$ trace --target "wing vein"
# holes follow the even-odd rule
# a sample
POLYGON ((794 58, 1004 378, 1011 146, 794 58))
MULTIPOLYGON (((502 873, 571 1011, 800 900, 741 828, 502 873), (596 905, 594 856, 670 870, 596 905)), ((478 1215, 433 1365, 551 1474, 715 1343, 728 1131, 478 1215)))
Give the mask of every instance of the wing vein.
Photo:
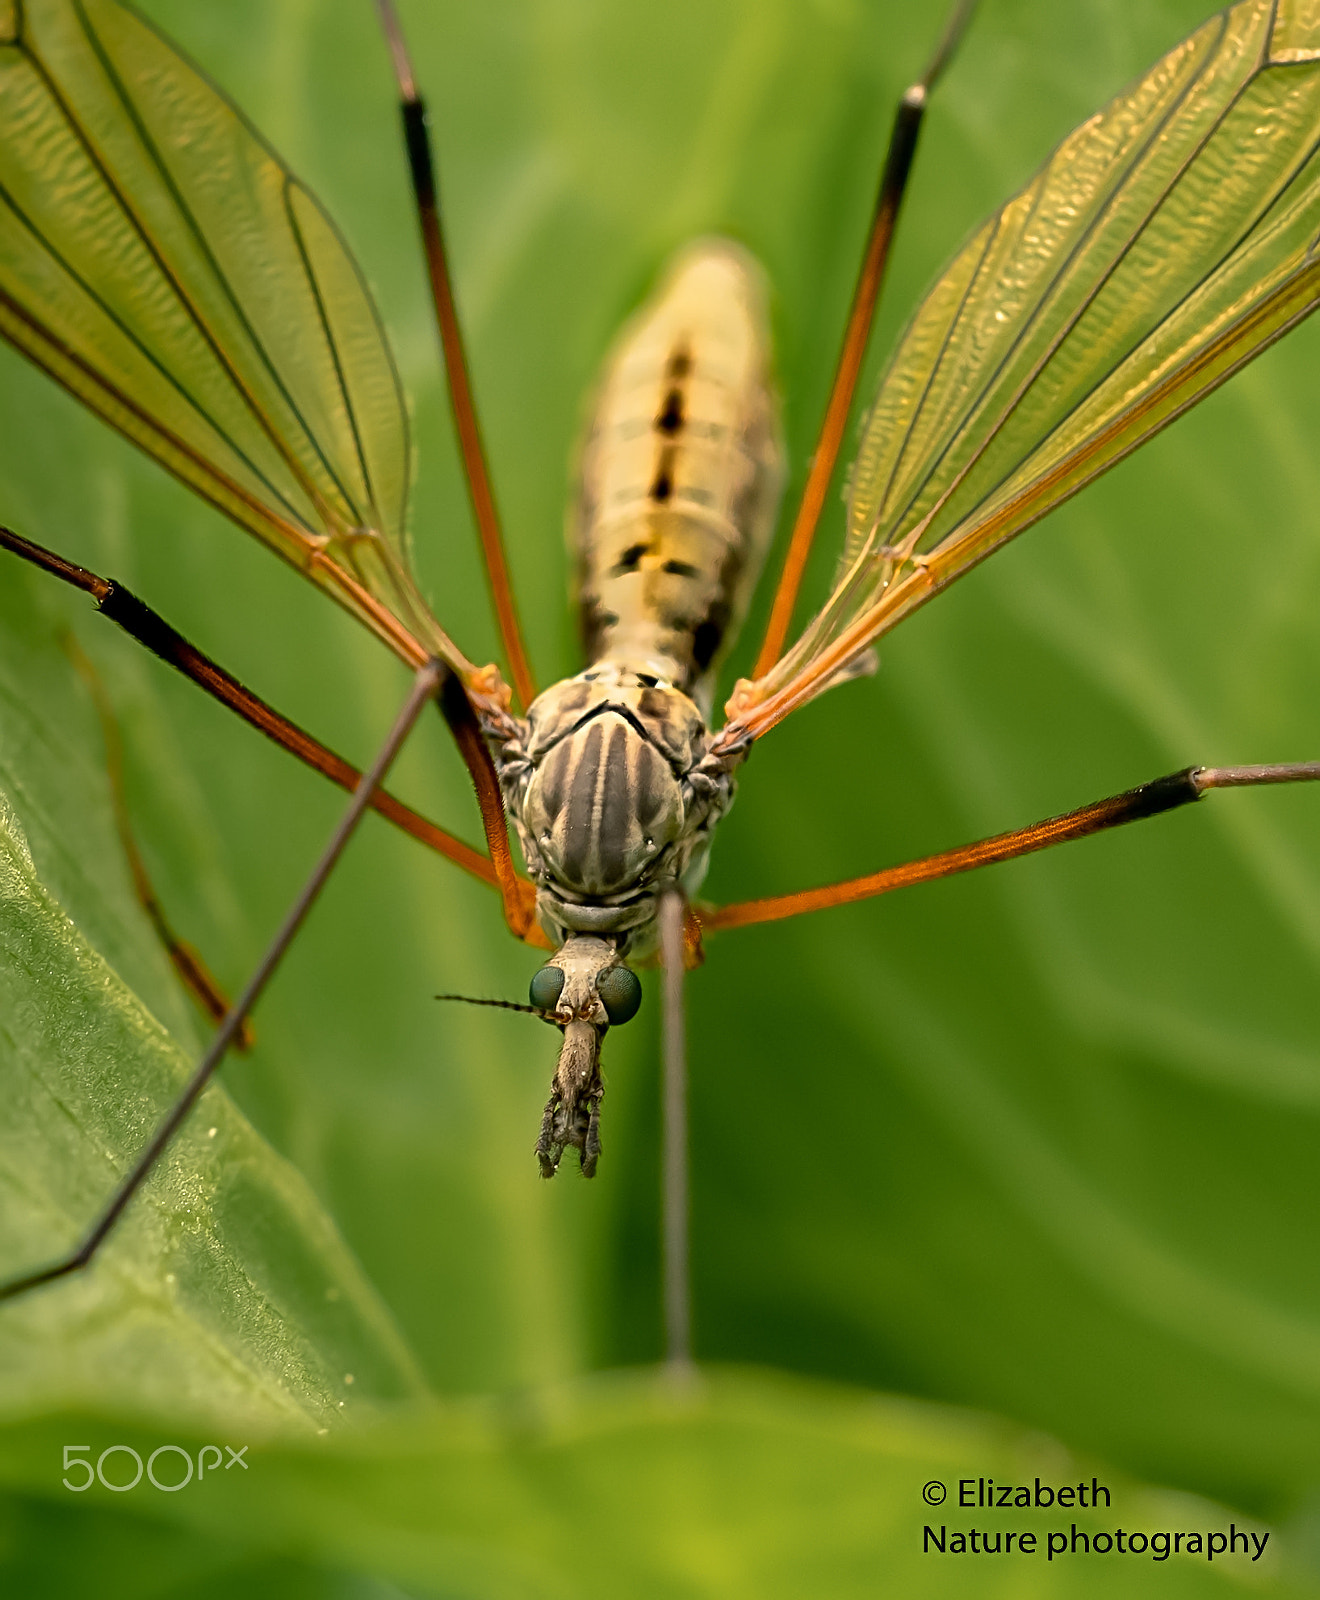
MULTIPOLYGON (((85 129, 37 58, 31 56, 63 113, 123 215, 246 408, 329 527, 338 522, 324 496, 255 395, 194 300, 168 262, 92 142, 85 129)), ((303 430, 306 441, 334 479, 318 440, 313 436, 212 249, 208 236, 185 200, 82 5, 75 0, 86 37, 113 88, 117 100, 171 201, 248 339, 260 363, 303 430)))

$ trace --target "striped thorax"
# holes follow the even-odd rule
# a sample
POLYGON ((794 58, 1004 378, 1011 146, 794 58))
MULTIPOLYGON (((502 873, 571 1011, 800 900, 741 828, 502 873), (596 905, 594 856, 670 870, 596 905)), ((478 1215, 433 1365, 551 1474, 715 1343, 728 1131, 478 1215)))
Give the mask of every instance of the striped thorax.
POLYGON ((580 489, 569 523, 588 669, 540 694, 514 736, 497 741, 494 756, 537 897, 540 924, 559 949, 550 970, 567 960, 576 978, 548 1013, 565 1028, 565 1046, 539 1146, 544 1170, 552 1171, 566 1143, 583 1150, 584 1168, 594 1168, 599 1040, 608 1024, 596 1000, 597 985, 627 957, 644 956, 654 944, 658 896, 676 884, 691 894, 703 876, 712 828, 733 800, 732 761, 710 759, 708 726, 716 668, 741 619, 771 538, 783 477, 776 402, 770 383, 764 289, 759 269, 740 249, 724 241, 703 241, 679 256, 654 298, 624 331, 607 363, 581 458, 580 489), (590 1022, 596 1043, 592 1067, 583 1066, 583 1025, 590 1022), (597 976, 579 983, 584 961, 597 976))

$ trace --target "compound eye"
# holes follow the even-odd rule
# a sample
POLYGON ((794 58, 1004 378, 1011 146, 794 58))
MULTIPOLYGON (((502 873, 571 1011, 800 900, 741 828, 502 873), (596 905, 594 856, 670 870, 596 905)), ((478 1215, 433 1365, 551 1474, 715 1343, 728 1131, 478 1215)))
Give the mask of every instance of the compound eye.
POLYGON ((561 969, 548 965, 538 970, 532 977, 529 987, 529 997, 532 1005, 541 1011, 551 1011, 555 1008, 564 987, 565 975, 561 969))
POLYGON ((635 1016, 641 1003, 642 993, 640 981, 631 969, 621 965, 609 968, 600 976, 597 986, 598 995, 611 1024, 624 1024, 635 1016))

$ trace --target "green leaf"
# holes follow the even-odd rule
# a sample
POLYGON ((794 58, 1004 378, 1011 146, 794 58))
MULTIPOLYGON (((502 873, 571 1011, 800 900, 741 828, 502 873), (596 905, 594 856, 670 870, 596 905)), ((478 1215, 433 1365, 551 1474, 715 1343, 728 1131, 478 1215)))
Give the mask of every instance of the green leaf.
POLYGON ((1150 1488, 1076 1460, 1035 1434, 960 1412, 762 1374, 719 1371, 676 1393, 664 1377, 618 1375, 548 1391, 521 1404, 452 1406, 341 1434, 332 1444, 253 1446, 237 1465, 216 1448, 201 1479, 187 1473, 211 1435, 138 1430, 98 1415, 65 1415, 12 1431, 0 1445, 0 1480, 8 1487, 14 1564, 27 1595, 78 1592, 91 1564, 62 1559, 59 1590, 51 1584, 48 1539, 62 1527, 77 1526, 87 1555, 114 1549, 110 1510, 138 1525, 143 1589, 178 1593, 182 1567, 230 1581, 237 1566, 249 1595, 336 1592, 358 1572, 415 1592, 484 1600, 618 1596, 767 1600, 802 1596, 983 1595, 1210 1597, 1243 1593, 1296 1594, 1277 1535, 1219 1506, 1150 1488), (988 1482, 1042 1505, 977 1508, 988 1482), (1200 1534, 1199 1552, 1156 1559, 1171 1534, 1200 1534), (66 1442, 77 1440, 79 1458, 119 1491, 64 1463, 66 1442), (1206 1559, 1209 1533, 1239 1538, 1233 1554, 1206 1559), (181 1486, 174 1494, 152 1487, 144 1465, 162 1442, 172 1446, 152 1464, 158 1481, 181 1486), (1050 1507, 1039 1487, 1068 1487, 1071 1505, 1050 1507), (1000 1554, 979 1551, 985 1532, 1000 1554))
MULTIPOLYGON (((222 1417, 257 1428, 324 1426, 339 1419, 347 1398, 380 1401, 426 1388, 388 1315, 299 1173, 270 1149, 222 1091, 208 1090, 141 1200, 129 1212, 103 1268, 6 1307, 0 1325, 7 1414, 113 1395, 164 1414, 222 1417)), ((36 643, 11 590, 4 595, 6 653, 0 671, 0 1096, 6 1109, 0 1143, 0 1252, 11 1268, 40 1266, 67 1253, 110 1197, 183 1083, 197 1044, 162 962, 124 902, 125 866, 104 826, 105 777, 95 769, 95 739, 69 663, 36 643), (188 1049, 184 1052, 121 973, 164 1002, 188 1049), (58 882, 97 944, 76 925, 49 885, 58 882), (32 847, 15 809, 20 800, 34 830, 32 847)), ((26 578, 15 587, 30 600, 26 578)))

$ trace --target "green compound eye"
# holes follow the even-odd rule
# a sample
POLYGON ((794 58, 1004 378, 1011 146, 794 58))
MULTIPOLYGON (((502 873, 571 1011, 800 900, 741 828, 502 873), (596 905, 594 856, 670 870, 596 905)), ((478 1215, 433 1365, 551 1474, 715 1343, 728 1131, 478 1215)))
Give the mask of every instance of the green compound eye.
POLYGON ((625 966, 615 966, 606 970, 598 980, 597 991, 611 1024, 622 1024, 632 1019, 638 1011, 642 996, 641 984, 635 973, 625 966))
POLYGON ((529 989, 530 1003, 539 1010, 547 1011, 554 1010, 565 984, 565 974, 559 968, 547 965, 538 970, 531 979, 529 989))

